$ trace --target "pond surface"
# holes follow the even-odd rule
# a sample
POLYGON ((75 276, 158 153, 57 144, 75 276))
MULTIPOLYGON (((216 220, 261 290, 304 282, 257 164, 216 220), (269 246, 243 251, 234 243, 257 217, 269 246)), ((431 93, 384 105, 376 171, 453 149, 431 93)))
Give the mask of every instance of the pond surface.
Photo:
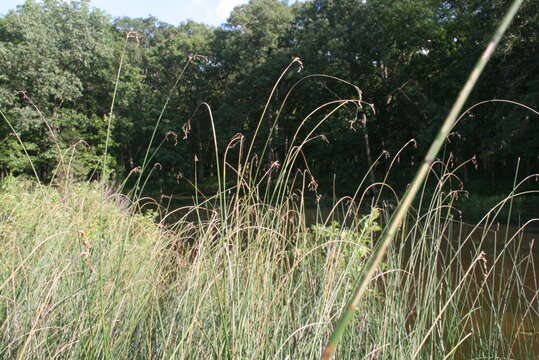
MULTIPOLYGON (((470 237, 470 243, 465 245, 461 258, 461 267, 467 269, 472 265, 478 250, 484 252, 484 259, 473 268, 473 285, 469 287, 469 298, 477 299, 474 308, 469 307, 470 315, 466 330, 475 334, 484 334, 494 328, 503 334, 503 342, 488 345, 511 349, 513 359, 530 359, 530 354, 537 354, 535 358, 539 358, 539 231, 536 225, 523 228, 512 225, 497 225, 489 230, 477 229, 470 225, 459 226, 463 239, 470 237), (497 314, 496 319, 492 318, 493 308, 497 314)), ((464 342, 457 359, 472 359, 474 355, 464 342)))

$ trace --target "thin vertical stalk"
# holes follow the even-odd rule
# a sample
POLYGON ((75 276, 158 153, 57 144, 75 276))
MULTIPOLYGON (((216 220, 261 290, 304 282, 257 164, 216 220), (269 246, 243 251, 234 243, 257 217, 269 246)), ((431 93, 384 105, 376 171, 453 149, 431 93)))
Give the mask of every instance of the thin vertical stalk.
POLYGON ((41 182, 38 174, 31 158, 27 151, 27 150, 20 136, 15 129, 4 113, 0 109, 0 115, 5 121, 8 125, 11 130, 19 143, 25 155, 28 160, 34 174, 35 178, 39 185, 41 182))
POLYGON ((329 360, 334 353, 337 345, 342 337, 347 326, 353 317, 360 301, 364 294, 373 275, 385 254, 398 229, 428 173, 431 165, 434 161, 459 115, 478 79, 524 0, 514 0, 511 6, 495 32, 490 42, 475 66, 445 120, 434 141, 429 149, 421 166, 393 216, 381 236, 380 244, 375 250, 367 265, 366 270, 359 279, 355 290, 346 308, 340 318, 322 355, 321 360, 329 360))
POLYGON ((130 37, 133 36, 133 32, 130 31, 126 33, 123 49, 121 54, 120 61, 118 69, 116 76, 113 94, 110 108, 107 121, 107 133, 105 142, 105 146, 103 158, 103 179, 108 181, 108 172, 107 163, 108 151, 111 134, 112 118, 113 116, 115 103, 119 84, 120 77, 123 66, 125 54, 127 50, 127 45, 130 37))
POLYGON ((161 110, 153 129, 153 131, 148 144, 146 150, 139 174, 134 187, 135 200, 139 198, 143 192, 143 188, 139 189, 140 183, 145 170, 149 162, 155 153, 150 156, 150 152, 158 130, 161 121, 172 97, 174 91, 177 87, 185 72, 193 60, 195 55, 188 56, 188 60, 184 66, 179 72, 173 85, 170 89, 167 97, 161 110))

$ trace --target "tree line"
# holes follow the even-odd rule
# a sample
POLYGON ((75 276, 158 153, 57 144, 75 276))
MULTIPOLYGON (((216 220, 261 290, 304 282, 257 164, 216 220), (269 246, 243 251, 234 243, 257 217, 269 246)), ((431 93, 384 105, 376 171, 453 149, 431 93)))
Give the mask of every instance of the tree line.
MULTIPOLYGON (((452 0, 312 0, 292 3, 276 0, 254 0, 235 8, 226 22, 217 28, 187 20, 175 26, 154 18, 113 18, 85 1, 29 0, 0 18, 0 171, 2 175, 35 173, 44 180, 51 179, 60 162, 69 163, 69 172, 55 175, 80 179, 101 177, 103 169, 111 169, 116 179, 123 179, 150 158, 153 186, 162 190, 181 188, 184 178, 210 182, 216 175, 212 123, 213 118, 221 155, 234 138, 252 139, 256 132, 253 150, 262 168, 281 163, 294 141, 298 127, 300 139, 314 131, 297 168, 307 168, 326 190, 334 186, 341 192, 352 191, 371 165, 375 165, 371 181, 381 180, 389 164, 380 154, 396 155, 405 144, 414 144, 400 152, 394 180, 408 180, 468 74, 508 6, 509 0, 452 0)), ((484 170, 478 181, 482 188, 512 177, 517 157, 524 172, 531 173, 539 170, 539 117, 519 103, 537 108, 539 96, 539 2, 527 0, 474 92, 468 106, 479 104, 463 116, 447 143, 446 158, 457 164, 473 158, 464 175, 474 181, 475 167, 484 170)), ((230 157, 242 157, 239 149, 231 149, 230 157)))

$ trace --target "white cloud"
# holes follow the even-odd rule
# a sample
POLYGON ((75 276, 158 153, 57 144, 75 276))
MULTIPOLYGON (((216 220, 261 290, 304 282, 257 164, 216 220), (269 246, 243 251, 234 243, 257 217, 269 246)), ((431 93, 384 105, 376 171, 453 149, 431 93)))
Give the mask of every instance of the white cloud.
POLYGON ((203 22, 209 24, 216 25, 215 21, 215 17, 211 6, 207 0, 194 0, 194 4, 187 9, 182 9, 184 13, 188 13, 190 18, 194 19, 196 21, 203 22))
POLYGON ((234 7, 248 2, 248 0, 219 0, 219 1, 215 9, 215 13, 220 22, 224 22, 227 19, 234 7))

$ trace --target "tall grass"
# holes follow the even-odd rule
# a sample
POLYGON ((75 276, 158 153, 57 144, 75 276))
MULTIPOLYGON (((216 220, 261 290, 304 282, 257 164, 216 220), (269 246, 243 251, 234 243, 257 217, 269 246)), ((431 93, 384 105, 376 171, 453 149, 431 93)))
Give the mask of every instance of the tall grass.
MULTIPOLYGON (((343 310, 366 263, 374 241, 387 216, 379 210, 361 216, 366 206, 343 198, 330 217, 346 219, 344 224, 330 223, 308 226, 301 195, 291 191, 284 200, 274 206, 240 194, 227 196, 227 218, 224 222, 218 199, 176 210, 179 219, 170 228, 153 221, 154 213, 138 215, 144 201, 134 202, 109 190, 104 193, 101 184, 73 184, 67 187, 53 187, 10 178, 3 182, 0 197, 0 251, 3 260, 0 269, 0 357, 22 359, 107 358, 116 359, 284 358, 318 359, 331 334, 332 322, 343 310)), ((385 359, 531 358, 539 351, 537 337, 539 322, 534 247, 522 237, 524 229, 495 232, 496 207, 475 228, 462 223, 452 203, 460 192, 450 187, 456 175, 453 169, 439 163, 431 169, 435 193, 421 196, 416 208, 399 229, 397 241, 392 244, 363 301, 363 311, 356 312, 337 354, 338 358, 385 359)), ((518 196, 518 183, 502 207, 518 196)))
POLYGON ((359 281, 353 294, 350 298, 346 311, 341 316, 321 359, 330 359, 347 326, 352 319, 374 273, 381 262, 390 244, 395 237, 398 228, 404 220, 411 205, 427 175, 430 167, 434 162, 452 128, 453 128, 468 98, 480 76, 517 12, 524 0, 514 0, 501 22, 495 31, 491 40, 474 67, 431 145, 423 161, 391 220, 381 236, 380 243, 369 262, 367 269, 359 281))
MULTIPOLYGON (((265 113, 250 144, 241 136, 234 137, 222 153, 213 129, 220 190, 211 198, 197 197, 194 203, 165 213, 156 201, 139 197, 148 179, 140 175, 131 198, 103 183, 49 185, 7 177, 0 187, 0 357, 19 359, 105 358, 110 359, 252 359, 316 359, 336 352, 337 358, 372 359, 407 359, 532 358, 539 352, 539 313, 534 242, 525 236, 526 227, 539 219, 534 219, 520 228, 495 230, 501 214, 510 214, 513 201, 534 191, 520 192, 520 187, 532 177, 515 182, 514 189, 476 225, 465 225, 454 202, 463 192, 457 180, 459 169, 435 160, 431 151, 415 189, 419 194, 413 208, 395 222, 380 198, 367 200, 362 182, 354 196, 335 200, 330 209, 318 209, 313 225, 306 193, 317 185, 309 170, 297 171, 297 164, 304 158, 303 149, 326 120, 343 106, 367 106, 356 86, 357 98, 330 102, 315 109, 299 126, 304 128, 315 115, 329 109, 301 140, 298 129, 283 163, 263 168, 264 153, 254 157, 254 144, 265 113), (381 230, 390 223, 390 236, 377 243, 381 230), (334 335, 332 326, 342 314, 345 320, 334 335), (232 150, 237 152, 237 164, 230 162, 232 150), (355 310, 360 297, 361 309, 355 310), (323 352, 329 341, 330 351, 323 352)), ((274 127, 297 83, 286 96, 270 129, 274 127)), ((303 64, 295 58, 272 89, 272 93, 291 66, 303 64)), ((148 167, 153 155, 148 147, 142 168, 148 167)), ((371 184, 390 194, 390 183, 371 184)))

